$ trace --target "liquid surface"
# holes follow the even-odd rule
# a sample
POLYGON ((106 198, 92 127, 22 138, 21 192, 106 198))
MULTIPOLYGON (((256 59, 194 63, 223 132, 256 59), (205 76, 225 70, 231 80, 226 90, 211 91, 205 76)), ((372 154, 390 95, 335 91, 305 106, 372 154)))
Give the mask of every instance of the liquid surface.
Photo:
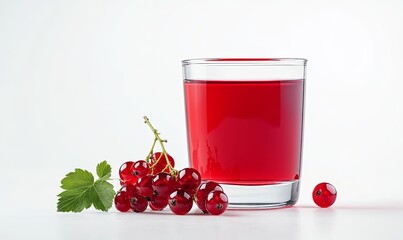
POLYGON ((204 179, 214 180, 222 183, 259 185, 299 179, 301 154, 302 121, 303 113, 303 80, 267 81, 235 81, 231 82, 213 81, 197 81, 193 80, 184 82, 185 88, 186 109, 188 133, 188 145, 190 165, 198 170, 204 179))

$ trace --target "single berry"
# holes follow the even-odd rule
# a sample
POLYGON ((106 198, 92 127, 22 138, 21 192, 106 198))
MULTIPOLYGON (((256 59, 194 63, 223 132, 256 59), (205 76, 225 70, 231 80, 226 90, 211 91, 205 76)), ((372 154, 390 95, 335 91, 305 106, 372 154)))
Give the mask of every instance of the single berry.
POLYGON ((183 190, 177 190, 172 193, 171 194, 168 200, 168 203, 170 208, 172 212, 178 215, 184 215, 188 213, 191 209, 193 205, 192 196, 187 192, 183 190))
POLYGON ((148 203, 145 197, 144 197, 137 193, 135 193, 130 199, 130 208, 135 212, 143 212, 147 209, 148 203))
POLYGON ((314 189, 312 195, 315 204, 322 208, 326 208, 332 206, 335 201, 337 196, 337 192, 335 188, 332 184, 324 182, 323 183, 319 183, 314 189))
POLYGON ((209 213, 213 215, 219 215, 223 213, 227 208, 228 204, 228 198, 226 194, 224 192, 220 191, 213 191, 208 194, 208 195, 206 203, 206 208, 209 213))
POLYGON ((152 182, 152 186, 154 190, 159 196, 163 196, 167 197, 176 189, 176 185, 177 185, 174 177, 171 177, 173 176, 169 174, 164 172, 159 172, 161 173, 156 174, 152 182))
POLYGON ((139 178, 145 176, 150 173, 150 169, 149 165, 146 161, 142 160, 140 160, 135 162, 132 169, 132 173, 139 178))
POLYGON ((200 210, 201 210, 205 213, 207 213, 206 207, 206 203, 208 195, 211 191, 222 191, 223 193, 223 188, 217 183, 213 181, 206 181, 202 183, 201 184, 196 193, 196 203, 200 210))
POLYGON ((119 174, 122 184, 133 183, 137 181, 137 177, 136 176, 132 174, 132 168, 134 164, 135 163, 131 161, 127 161, 120 166, 119 170, 119 174))
POLYGON ((193 168, 185 168, 178 172, 178 184, 180 189, 187 191, 193 194, 197 189, 199 186, 201 182, 201 176, 199 172, 195 169, 193 168))
MULTIPOLYGON (((169 173, 170 171, 170 170, 167 166, 167 161, 165 156, 166 155, 160 152, 155 152, 151 158, 150 164, 153 168, 153 174, 156 174, 163 171, 169 173)), ((175 162, 173 158, 173 157, 168 154, 166 154, 168 158, 168 160, 172 168, 176 167, 175 166, 175 162)))
POLYGON ((150 202, 149 203, 150 208, 155 211, 160 211, 164 209, 168 204, 168 197, 164 196, 153 195, 150 202))
POLYGON ((148 175, 138 179, 136 186, 137 192, 141 195, 148 198, 149 199, 151 199, 153 192, 152 181, 153 177, 152 175, 148 175))
POLYGON ((138 192, 137 191, 135 184, 125 184, 127 185, 123 185, 118 192, 122 192, 120 191, 128 192, 126 193, 130 196, 129 197, 133 195, 133 194, 138 192))
POLYGON ((126 212, 130 210, 130 201, 129 194, 125 191, 121 191, 117 193, 114 199, 114 201, 116 209, 120 211, 121 212, 126 212))

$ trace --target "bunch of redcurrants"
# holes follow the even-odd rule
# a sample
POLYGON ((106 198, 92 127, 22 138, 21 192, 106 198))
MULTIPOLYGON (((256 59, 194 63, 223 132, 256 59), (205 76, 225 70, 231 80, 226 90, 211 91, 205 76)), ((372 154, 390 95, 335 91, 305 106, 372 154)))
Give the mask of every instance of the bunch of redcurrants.
POLYGON ((156 129, 152 126, 147 117, 144 117, 145 123, 149 125, 155 136, 151 149, 145 160, 134 161, 128 161, 122 164, 119 170, 120 182, 122 187, 117 193, 114 200, 116 209, 122 212, 126 212, 130 211, 137 212, 144 212, 148 206, 155 211, 160 211, 169 206, 172 212, 179 215, 187 214, 193 208, 193 201, 205 213, 209 213, 213 215, 220 215, 225 211, 228 205, 228 198, 223 189, 218 183, 211 181, 202 182, 201 174, 194 168, 185 168, 179 171, 175 169, 175 160, 166 152, 164 144, 165 140, 161 139, 156 129), (158 141, 163 151, 154 153, 154 148, 158 141))
POLYGON ((200 174, 195 168, 185 168, 179 171, 172 169, 174 165, 174 159, 166 153, 156 152, 151 158, 150 164, 142 160, 134 162, 128 161, 121 165, 119 172, 122 187, 115 196, 115 205, 118 210, 122 212, 132 211, 137 212, 142 212, 146 210, 148 206, 155 211, 160 211, 169 206, 172 212, 179 215, 187 214, 191 209, 194 201, 201 210, 205 213, 216 215, 222 214, 226 209, 228 205, 228 199, 222 188, 218 183, 211 181, 206 181, 202 183, 200 174))

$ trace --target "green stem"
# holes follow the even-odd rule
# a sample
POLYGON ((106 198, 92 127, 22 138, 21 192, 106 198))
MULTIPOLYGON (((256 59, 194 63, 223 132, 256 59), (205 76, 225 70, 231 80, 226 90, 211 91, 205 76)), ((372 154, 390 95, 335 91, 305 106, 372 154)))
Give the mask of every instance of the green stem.
POLYGON ((154 148, 157 141, 157 138, 154 138, 154 140, 150 150, 146 158, 145 159, 146 162, 149 163, 149 161, 153 153, 154 148))
MULTIPOLYGON (((166 163, 166 167, 161 171, 165 171, 167 169, 169 169, 172 174, 175 174, 176 172, 175 170, 169 161, 167 152, 164 145, 164 141, 166 144, 167 140, 163 139, 160 137, 158 132, 150 122, 147 116, 144 116, 145 123, 149 126, 153 133, 155 137, 154 142, 152 146, 152 148, 148 156, 149 157, 150 157, 152 153, 155 146, 156 141, 158 141, 161 147, 162 153, 165 157, 166 163)), ((156 163, 150 167, 153 169, 154 167, 158 162, 161 159, 162 155, 156 161, 156 163)))
POLYGON ((110 178, 106 179, 106 181, 119 181, 122 179, 118 178, 110 178))

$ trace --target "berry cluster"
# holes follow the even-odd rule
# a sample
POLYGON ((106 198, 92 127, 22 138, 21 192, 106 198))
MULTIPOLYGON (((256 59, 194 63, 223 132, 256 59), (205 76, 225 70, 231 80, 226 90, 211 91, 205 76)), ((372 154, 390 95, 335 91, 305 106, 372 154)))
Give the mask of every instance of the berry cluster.
POLYGON ((146 124, 150 127, 154 134, 155 138, 150 151, 145 160, 140 160, 135 162, 129 161, 122 164, 119 170, 120 182, 122 186, 116 195, 114 200, 116 209, 122 212, 132 211, 137 212, 142 212, 146 210, 148 206, 155 211, 160 211, 169 206, 172 212, 179 215, 187 214, 191 209, 194 201, 201 210, 205 213, 209 213, 213 215, 218 215, 224 212, 228 205, 228 199, 222 188, 219 184, 212 181, 207 181, 202 183, 200 174, 195 168, 185 168, 179 171, 174 168, 175 164, 174 160, 167 152, 164 145, 165 140, 161 139, 156 129, 152 126, 147 117, 144 117, 146 124), (161 145, 162 152, 153 152, 157 141, 161 145))

